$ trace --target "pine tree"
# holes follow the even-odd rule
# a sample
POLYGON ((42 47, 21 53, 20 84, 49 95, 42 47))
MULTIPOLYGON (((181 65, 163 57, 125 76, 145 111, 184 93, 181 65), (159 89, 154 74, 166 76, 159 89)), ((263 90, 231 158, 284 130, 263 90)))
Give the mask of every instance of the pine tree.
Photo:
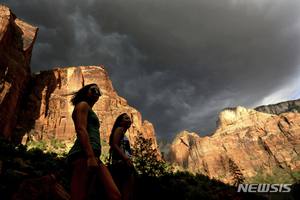
POLYGON ((157 150, 157 149, 153 148, 153 144, 152 139, 146 139, 140 134, 139 136, 135 137, 135 141, 132 149, 133 149, 134 162, 135 168, 138 173, 139 176, 150 176, 155 177, 164 175, 170 172, 172 170, 169 170, 171 165, 163 161, 160 155, 157 150))

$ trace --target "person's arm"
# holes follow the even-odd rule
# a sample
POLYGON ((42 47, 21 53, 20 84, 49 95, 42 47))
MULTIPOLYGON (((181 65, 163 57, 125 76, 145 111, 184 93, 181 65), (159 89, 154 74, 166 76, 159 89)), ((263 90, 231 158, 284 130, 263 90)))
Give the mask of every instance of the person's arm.
POLYGON ((114 151, 120 155, 126 162, 127 166, 133 166, 133 165, 132 161, 128 158, 120 148, 119 145, 120 139, 122 135, 123 129, 120 127, 118 127, 113 134, 113 135, 112 141, 111 148, 115 150, 114 151))
POLYGON ((88 113, 90 109, 87 103, 85 102, 79 102, 75 107, 74 112, 75 126, 78 137, 81 144, 86 154, 87 158, 87 162, 88 172, 92 172, 92 170, 96 170, 94 168, 98 166, 98 163, 95 157, 94 158, 94 153, 90 143, 89 135, 87 129, 86 130, 87 125, 87 121, 88 113))

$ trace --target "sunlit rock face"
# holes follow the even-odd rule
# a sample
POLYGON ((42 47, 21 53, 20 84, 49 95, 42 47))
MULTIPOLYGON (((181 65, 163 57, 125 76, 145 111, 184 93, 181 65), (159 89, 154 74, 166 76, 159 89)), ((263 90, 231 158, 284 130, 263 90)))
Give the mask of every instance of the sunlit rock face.
POLYGON ((11 131, 16 123, 19 111, 21 100, 29 84, 31 71, 30 66, 31 56, 33 47, 37 34, 38 28, 21 21, 10 11, 10 9, 4 6, 0 5, 0 123, 0 131, 4 133, 5 138, 9 138, 11 131))
POLYGON ((63 140, 74 139, 76 136, 74 124, 71 116, 74 108, 70 102, 72 95, 67 95, 77 91, 85 85, 94 83, 98 85, 103 95, 99 99, 93 107, 94 112, 97 114, 100 122, 100 134, 102 139, 108 142, 115 119, 122 113, 126 113, 132 118, 133 122, 127 133, 130 140, 134 143, 135 136, 141 134, 148 139, 152 138, 155 148, 157 147, 155 133, 153 125, 147 121, 142 122, 142 116, 136 109, 129 106, 124 98, 118 96, 113 87, 108 74, 105 70, 104 66, 80 66, 78 67, 72 67, 64 69, 59 68, 32 75, 31 84, 26 95, 22 103, 18 122, 13 132, 12 139, 17 143, 28 140, 37 140, 45 138, 54 138, 63 140))
POLYGON ((220 128, 224 127, 228 127, 228 125, 232 125, 236 123, 238 121, 244 119, 242 118, 246 116, 253 110, 249 110, 249 111, 243 107, 240 106, 236 108, 228 108, 223 110, 219 115, 219 117, 217 123, 217 127, 220 128))
POLYGON ((183 132, 179 134, 173 142, 167 158, 168 161, 176 163, 185 168, 195 172, 199 172, 223 181, 228 182, 232 181, 232 176, 229 172, 229 158, 237 165, 245 177, 251 177, 256 175, 255 170, 262 168, 270 169, 274 167, 289 168, 292 170, 299 168, 300 162, 297 156, 300 152, 300 114, 296 113, 283 113, 279 116, 270 114, 262 113, 254 110, 238 107, 223 110, 220 114, 217 124, 217 129, 213 136, 202 138, 193 133, 183 132))

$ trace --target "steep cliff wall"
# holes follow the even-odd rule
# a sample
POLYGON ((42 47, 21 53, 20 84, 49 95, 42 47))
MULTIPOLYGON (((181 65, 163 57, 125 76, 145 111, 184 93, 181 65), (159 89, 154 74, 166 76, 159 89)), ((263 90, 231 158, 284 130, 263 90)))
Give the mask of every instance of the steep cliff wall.
POLYGON ((300 161, 299 157, 300 149, 300 114, 296 113, 284 113, 278 116, 259 112, 251 109, 248 110, 242 107, 238 107, 235 109, 227 109, 222 111, 219 116, 218 127, 213 136, 201 138, 194 133, 183 132, 177 135, 167 156, 167 160, 177 164, 195 172, 199 172, 223 181, 228 182, 232 181, 232 176, 229 172, 229 158, 237 165, 245 177, 251 177, 256 175, 256 170, 263 168, 271 168, 275 167, 288 168, 295 170, 300 167, 300 161))
POLYGON ((0 131, 3 132, 6 139, 10 136, 11 131, 15 125, 19 111, 20 103, 29 83, 31 71, 30 66, 31 56, 33 47, 36 37, 38 28, 30 25, 17 19, 15 15, 7 7, 0 5, 0 123, 0 131))
POLYGON ((71 116, 74 107, 70 103, 71 95, 66 95, 78 90, 83 86, 92 83, 96 83, 103 94, 93 108, 100 121, 100 130, 101 138, 108 141, 113 124, 118 115, 125 112, 133 119, 133 123, 131 127, 128 131, 128 137, 133 142, 135 137, 141 132, 146 139, 153 138, 155 149, 157 146, 155 132, 152 124, 145 120, 142 124, 142 116, 136 109, 129 106, 124 98, 118 96, 113 87, 108 74, 105 70, 104 66, 80 66, 63 69, 58 68, 38 74, 32 75, 31 79, 31 83, 27 93, 22 101, 18 122, 13 131, 12 140, 15 143, 25 143, 29 140, 36 140, 53 138, 65 140, 74 139, 76 136, 74 125, 71 116))

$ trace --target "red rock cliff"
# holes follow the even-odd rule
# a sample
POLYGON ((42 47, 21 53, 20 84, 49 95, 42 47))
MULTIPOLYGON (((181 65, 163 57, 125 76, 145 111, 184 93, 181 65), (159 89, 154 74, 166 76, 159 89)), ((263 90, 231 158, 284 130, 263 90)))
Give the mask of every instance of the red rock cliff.
POLYGON ((17 19, 15 15, 7 7, 0 5, 0 123, 0 129, 4 134, 7 139, 10 135, 11 131, 16 124, 20 103, 26 89, 29 84, 30 76, 31 73, 30 66, 31 55, 38 28, 30 25, 17 19))
POLYGON ((32 75, 31 84, 21 106, 18 122, 12 134, 12 141, 19 144, 23 139, 23 144, 28 140, 35 140, 53 138, 65 140, 74 139, 76 136, 74 125, 71 116, 74 107, 70 103, 71 96, 64 95, 77 91, 85 85, 92 83, 96 83, 103 94, 93 108, 100 121, 100 130, 101 138, 108 141, 113 124, 118 115, 125 112, 133 119, 133 123, 127 134, 130 140, 134 142, 134 137, 141 133, 146 138, 152 138, 154 142, 154 146, 157 147, 155 132, 152 124, 147 121, 142 122, 142 116, 136 109, 129 106, 124 98, 118 96, 113 87, 108 74, 103 66, 81 66, 62 69, 58 68, 36 75, 32 75))
POLYGON ((228 162, 229 158, 237 165, 245 177, 251 177, 256 175, 255 170, 262 168, 272 168, 278 166, 282 168, 289 168, 293 170, 299 168, 300 164, 299 156, 300 150, 300 114, 296 113, 284 113, 278 116, 259 112, 251 109, 248 110, 242 107, 238 107, 235 109, 225 109, 219 114, 218 127, 213 136, 201 138, 194 133, 183 132, 178 135, 173 142, 170 150, 167 156, 167 160, 192 171, 199 172, 223 181, 228 183, 233 179, 229 171, 229 166, 228 162))

